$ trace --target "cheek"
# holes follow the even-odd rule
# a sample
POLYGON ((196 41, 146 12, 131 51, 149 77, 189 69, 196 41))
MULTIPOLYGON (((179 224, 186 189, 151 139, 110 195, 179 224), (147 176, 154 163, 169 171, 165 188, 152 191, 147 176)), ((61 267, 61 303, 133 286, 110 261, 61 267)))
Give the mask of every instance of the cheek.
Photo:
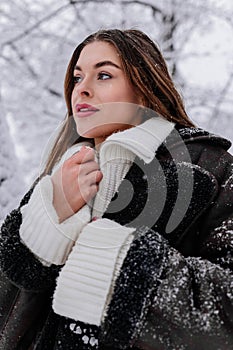
POLYGON ((114 83, 109 83, 107 87, 108 88, 104 87, 104 89, 98 90, 98 96, 102 103, 119 102, 130 102, 132 101, 132 97, 124 83, 120 82, 119 84, 114 83))
POLYGON ((127 85, 123 87, 125 88, 119 90, 119 93, 122 98, 120 99, 123 101, 136 104, 139 104, 139 100, 137 95, 134 89, 127 85))
POLYGON ((99 113, 99 121, 100 121, 111 124, 112 123, 119 123, 134 126, 140 123, 141 121, 141 115, 139 114, 140 108, 139 110, 139 105, 131 102, 115 102, 113 103, 109 103, 104 105, 104 109, 103 107, 100 115, 99 113))
POLYGON ((104 89, 95 89, 97 90, 96 95, 97 99, 102 103, 108 103, 117 101, 118 97, 117 91, 112 84, 108 84, 108 86, 103 88, 104 89))

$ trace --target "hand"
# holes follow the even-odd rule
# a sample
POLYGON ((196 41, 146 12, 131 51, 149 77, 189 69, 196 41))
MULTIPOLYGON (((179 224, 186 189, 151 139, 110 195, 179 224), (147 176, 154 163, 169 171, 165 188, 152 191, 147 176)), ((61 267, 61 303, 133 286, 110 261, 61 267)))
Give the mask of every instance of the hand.
POLYGON ((98 185, 103 176, 98 164, 94 159, 94 150, 83 146, 80 151, 76 153, 66 160, 60 168, 52 175, 53 191, 53 204, 59 218, 60 222, 62 222, 75 213, 91 199, 95 196, 98 190, 98 185))

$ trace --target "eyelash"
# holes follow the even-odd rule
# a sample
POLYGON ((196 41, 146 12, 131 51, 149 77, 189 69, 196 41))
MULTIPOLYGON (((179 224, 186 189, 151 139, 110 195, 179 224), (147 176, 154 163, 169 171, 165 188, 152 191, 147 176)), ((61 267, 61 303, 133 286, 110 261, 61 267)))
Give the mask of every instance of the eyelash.
MULTIPOLYGON (((112 77, 109 73, 101 72, 99 73, 98 74, 98 80, 107 80, 112 78, 112 77), (104 77, 102 76, 107 76, 108 78, 101 79, 101 77, 104 77)), ((81 80, 78 80, 83 78, 80 76, 74 76, 73 79, 74 84, 77 84, 81 82, 79 81, 81 80)))
POLYGON ((111 80, 112 76, 108 73, 102 72, 101 71, 98 75, 98 80, 108 80, 110 78, 111 80), (101 76, 106 76, 109 78, 107 79, 99 79, 101 76))

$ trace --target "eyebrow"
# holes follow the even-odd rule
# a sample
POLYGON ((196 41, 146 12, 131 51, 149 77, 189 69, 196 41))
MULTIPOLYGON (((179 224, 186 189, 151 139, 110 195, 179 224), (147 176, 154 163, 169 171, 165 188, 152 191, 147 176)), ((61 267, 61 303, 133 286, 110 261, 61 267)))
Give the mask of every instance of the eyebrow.
MULTIPOLYGON (((95 69, 105 66, 111 66, 115 67, 119 69, 120 69, 122 68, 118 66, 118 65, 111 61, 107 60, 106 61, 102 61, 97 63, 94 65, 94 69, 95 69)), ((81 67, 77 65, 76 65, 74 69, 75 70, 77 70, 82 71, 81 67)))

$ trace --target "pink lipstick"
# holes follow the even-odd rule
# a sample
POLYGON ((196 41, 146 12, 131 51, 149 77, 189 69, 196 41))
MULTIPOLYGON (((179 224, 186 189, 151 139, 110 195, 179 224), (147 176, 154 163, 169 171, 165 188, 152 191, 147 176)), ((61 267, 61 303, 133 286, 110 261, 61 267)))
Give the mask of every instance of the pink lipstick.
POLYGON ((89 104, 83 103, 79 104, 76 104, 75 108, 77 113, 77 116, 81 118, 83 117, 87 117, 99 111, 100 110, 95 107, 89 104))

